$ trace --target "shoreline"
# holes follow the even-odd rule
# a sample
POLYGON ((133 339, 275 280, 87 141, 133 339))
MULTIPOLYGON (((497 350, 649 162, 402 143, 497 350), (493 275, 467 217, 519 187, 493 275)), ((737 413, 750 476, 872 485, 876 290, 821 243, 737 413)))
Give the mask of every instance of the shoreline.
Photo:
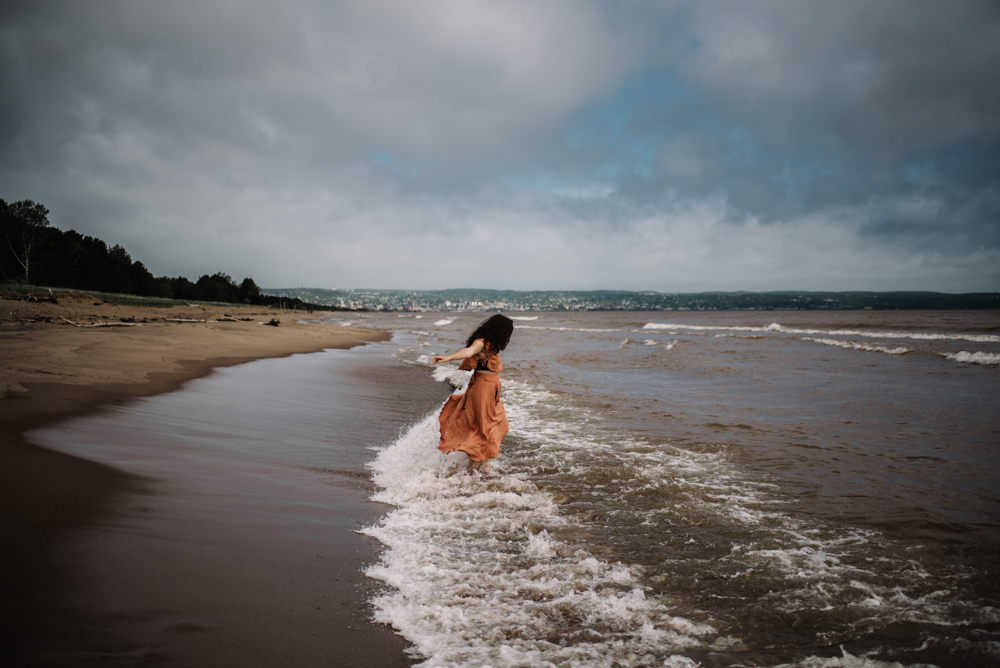
POLYGON ((95 303, 84 295, 59 295, 59 304, 0 300, 0 429, 9 434, 12 429, 22 431, 90 412, 98 407, 135 397, 151 396, 174 390, 190 380, 208 375, 212 369, 237 365, 258 359, 282 357, 334 348, 349 348, 367 341, 388 340, 385 332, 294 322, 312 315, 299 311, 274 311, 263 307, 234 305, 218 306, 150 307, 95 303), (285 318, 277 328, 260 324, 274 318, 285 318), (218 321, 227 316, 246 321, 218 321), (85 325, 76 328, 67 320, 85 325), (86 327, 99 322, 106 326, 86 327))
POLYGON ((59 299, 60 304, 0 301, 0 512, 0 595, 6 604, 0 615, 0 657, 5 665, 23 665, 53 640, 42 636, 43 622, 53 614, 51 598, 72 579, 56 553, 65 534, 105 516, 117 501, 138 487, 142 479, 116 468, 37 445, 25 434, 132 400, 170 392, 217 369, 266 358, 277 358, 335 348, 344 349, 390 337, 383 332, 293 322, 310 315, 293 311, 276 312, 259 307, 142 307, 94 303, 90 298, 59 299), (61 319, 78 322, 135 320, 133 327, 74 327, 61 319), (216 322, 223 314, 252 319, 248 322, 216 322), (274 317, 283 319, 278 327, 258 325, 274 317), (200 320, 206 322, 167 322, 166 318, 200 320))

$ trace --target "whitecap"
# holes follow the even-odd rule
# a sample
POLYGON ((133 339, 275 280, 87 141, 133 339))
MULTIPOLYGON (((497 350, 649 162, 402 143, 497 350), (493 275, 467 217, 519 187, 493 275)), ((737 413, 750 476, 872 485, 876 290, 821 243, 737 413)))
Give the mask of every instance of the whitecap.
POLYGON ((883 346, 871 345, 863 343, 831 339, 802 337, 802 341, 808 341, 833 346, 850 349, 873 352, 880 352, 895 355, 901 355, 912 351, 912 349, 904 347, 888 348, 883 346))
POLYGON ((739 331, 821 335, 832 336, 852 336, 869 338, 927 340, 958 340, 985 343, 1000 343, 1000 336, 994 335, 957 334, 945 333, 883 331, 876 330, 814 329, 807 329, 787 327, 775 322, 763 327, 746 326, 688 325, 669 323, 646 323, 642 328, 657 330, 666 329, 692 331, 739 331))
POLYGON ((624 332, 633 331, 633 330, 617 328, 585 328, 563 327, 547 327, 524 325, 517 325, 517 329, 532 329, 539 330, 562 331, 589 332, 624 332))
POLYGON ((940 355, 957 362, 987 365, 1000 365, 1000 354, 981 352, 982 351, 973 352, 961 351, 957 353, 939 353, 940 355))

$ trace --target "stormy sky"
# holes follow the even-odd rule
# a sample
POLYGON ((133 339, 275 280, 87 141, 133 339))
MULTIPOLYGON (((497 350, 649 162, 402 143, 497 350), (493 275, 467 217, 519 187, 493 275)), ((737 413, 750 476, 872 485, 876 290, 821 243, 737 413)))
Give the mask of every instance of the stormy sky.
POLYGON ((702 290, 929 290, 960 292, 1000 290, 1000 2, 955 0, 714 2, 417 0, 149 1, 5 1, 0 14, 0 199, 43 202, 54 225, 121 244, 155 274, 196 276, 219 271, 269 287, 309 287, 702 290))

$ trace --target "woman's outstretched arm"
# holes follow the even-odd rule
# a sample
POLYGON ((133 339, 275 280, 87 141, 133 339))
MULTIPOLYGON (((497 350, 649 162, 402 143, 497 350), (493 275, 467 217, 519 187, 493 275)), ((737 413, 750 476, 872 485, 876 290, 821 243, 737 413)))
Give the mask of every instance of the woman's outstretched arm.
POLYGON ((466 359, 478 354, 483 349, 484 345, 483 339, 476 339, 471 345, 447 356, 437 355, 433 356, 432 360, 432 364, 436 365, 437 363, 442 362, 466 359))

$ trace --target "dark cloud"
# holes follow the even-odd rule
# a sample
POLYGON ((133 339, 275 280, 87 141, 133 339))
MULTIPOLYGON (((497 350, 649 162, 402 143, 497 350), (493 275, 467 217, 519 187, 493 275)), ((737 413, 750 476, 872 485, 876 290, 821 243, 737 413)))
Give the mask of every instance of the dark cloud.
POLYGON ((994 2, 685 2, 667 3, 310 1, 177 3, 99 0, 94 2, 7 2, 0 11, 0 197, 44 201, 55 223, 121 243, 158 273, 194 275, 219 269, 269 285, 358 286, 684 289, 838 288, 980 290, 1000 287, 1000 91, 994 64, 1000 60, 1000 7, 994 2), (486 275, 471 281, 485 249, 504 258, 486 275))

